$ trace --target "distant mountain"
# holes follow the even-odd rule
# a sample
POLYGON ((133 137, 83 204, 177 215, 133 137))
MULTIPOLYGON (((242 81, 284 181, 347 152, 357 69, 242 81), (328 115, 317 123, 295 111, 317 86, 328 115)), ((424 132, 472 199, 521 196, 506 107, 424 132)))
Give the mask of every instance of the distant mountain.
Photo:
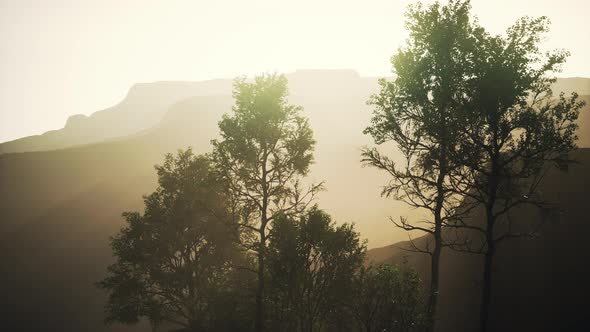
MULTIPOLYGON (((80 114, 71 116, 63 129, 50 131, 40 135, 27 137, 0 144, 0 153, 25 152, 52 150, 99 142, 110 139, 128 136, 149 128, 157 124, 173 104, 197 96, 227 95, 231 97, 232 79, 218 79, 209 81, 194 82, 167 81, 137 84, 132 87, 122 102, 110 108, 96 112, 89 116, 80 114)), ((367 96, 376 89, 376 80, 368 78, 361 79, 356 72, 349 70, 301 70, 289 75, 290 87, 292 95, 312 95, 318 91, 331 96, 343 93, 367 96), (339 81, 356 81, 365 84, 357 84, 352 91, 339 91, 339 81)))
MULTIPOLYGON (((49 131, 44 134, 22 138, 0 144, 0 153, 23 152, 52 150, 99 142, 110 139, 128 136, 149 128, 157 124, 173 104, 189 98, 199 96, 224 95, 231 96, 232 79, 218 79, 209 81, 197 82, 163 81, 159 82, 137 84, 132 87, 123 101, 113 107, 93 113, 89 116, 80 114, 71 116, 67 121, 63 129, 49 131)), ((290 89, 292 96, 319 97, 321 90, 322 97, 355 96, 363 98, 377 91, 376 78, 362 78, 353 70, 300 70, 288 75, 290 89), (342 82, 357 82, 353 85, 339 84, 342 82)), ((590 95, 590 78, 560 78, 554 86, 555 93, 563 92, 569 95, 574 90, 580 95, 590 95)))
POLYGON ((47 132, 41 135, 27 137, 0 144, 0 153, 23 152, 53 150, 85 144, 99 142, 113 138, 122 137, 130 135, 151 127, 159 122, 168 109, 175 103, 193 96, 227 93, 231 88, 231 80, 213 80, 201 82, 162 82, 137 84, 132 87, 123 101, 113 107, 96 112, 89 116, 80 114, 72 116, 68 119, 64 128, 47 132))
MULTIPOLYGON (((153 165, 162 161, 164 154, 191 145, 198 154, 210 151, 209 141, 218 135, 217 121, 232 108, 231 80, 215 80, 204 82, 161 82, 137 85, 119 105, 87 117, 77 116, 70 119, 64 129, 0 145, 0 201, 0 248, 2 252, 0 271, 3 281, 0 285, 0 325, 4 330, 49 331, 129 331, 135 329, 121 326, 106 326, 102 323, 105 294, 94 287, 93 283, 103 277, 107 266, 112 260, 108 239, 124 224, 120 214, 124 211, 142 209, 142 196, 156 189, 156 180, 153 165)), ((365 102, 377 88, 376 78, 362 78, 353 71, 298 71, 288 76, 291 93, 290 102, 303 106, 312 126, 317 143, 310 180, 325 180, 328 190, 320 195, 319 204, 341 222, 354 221, 363 237, 370 239, 369 246, 380 246, 406 239, 406 234, 395 229, 387 220, 388 216, 418 217, 420 212, 408 209, 403 204, 379 197, 381 187, 387 179, 384 174, 360 164, 360 149, 372 140, 361 132, 369 124, 370 108, 365 102)), ((580 146, 590 147, 590 107, 586 106, 582 122, 580 146)), ((384 248, 382 261, 394 255, 384 248)))

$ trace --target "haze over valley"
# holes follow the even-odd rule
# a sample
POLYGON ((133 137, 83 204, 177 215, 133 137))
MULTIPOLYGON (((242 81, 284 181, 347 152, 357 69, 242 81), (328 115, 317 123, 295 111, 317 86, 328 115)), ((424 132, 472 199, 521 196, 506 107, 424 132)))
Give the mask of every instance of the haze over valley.
POLYGON ((588 32, 582 29, 589 8, 586 1, 372 0, 363 2, 321 1, 140 1, 0 0, 0 331, 177 332, 458 332, 587 331, 590 261, 586 238, 590 231, 590 78, 588 32))
MULTIPOLYGON (((5 312, 43 311, 39 324, 70 329, 103 330, 101 313, 104 295, 91 284, 99 278, 112 258, 107 239, 123 226, 122 211, 141 210, 141 196, 154 190, 156 183, 153 165, 161 163, 165 153, 192 146, 196 153, 211 152, 210 140, 217 137, 217 123, 232 106, 231 80, 212 80, 201 82, 159 82, 138 84, 132 87, 124 100, 112 107, 88 116, 71 116, 63 129, 0 144, 0 209, 3 215, 0 231, 5 257, 2 261, 2 274, 11 282, 3 284, 3 294, 8 294, 5 312), (62 325, 64 316, 69 317, 67 325, 62 325), (63 293, 71 294, 61 299, 63 293)), ((310 179, 326 181, 326 191, 320 193, 316 201, 339 222, 354 222, 362 237, 368 239, 369 253, 380 261, 401 259, 405 254, 388 248, 392 243, 407 241, 408 235, 388 221, 389 217, 425 218, 424 213, 411 209, 401 202, 380 197, 381 187, 388 177, 374 169, 363 167, 359 161, 361 148, 373 142, 361 132, 368 124, 371 112, 365 101, 377 89, 376 78, 362 77, 352 70, 302 70, 288 75, 290 91, 290 102, 303 106, 305 115, 309 117, 317 142, 310 179)), ((590 106, 590 78, 566 78, 558 80, 555 89, 568 93, 575 89, 590 106)), ((589 193, 578 192, 590 187, 588 179, 582 177, 575 188, 565 187, 560 194, 550 196, 561 202, 565 196, 580 201, 589 193)), ((590 149, 590 115, 587 106, 581 113, 578 146, 590 149)), ((585 163, 575 167, 568 178, 588 173, 585 163)), ((588 150, 583 149, 578 155, 585 161, 588 150)), ((395 157, 396 151, 392 146, 388 153, 395 157)), ((572 240, 572 244, 582 245, 581 240, 572 240)), ((14 322, 34 326, 35 322, 14 322)))

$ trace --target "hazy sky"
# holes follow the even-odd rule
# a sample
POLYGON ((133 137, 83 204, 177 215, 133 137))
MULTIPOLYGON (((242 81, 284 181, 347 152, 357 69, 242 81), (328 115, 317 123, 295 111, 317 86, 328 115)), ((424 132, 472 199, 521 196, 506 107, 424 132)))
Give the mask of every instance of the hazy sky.
MULTIPOLYGON (((230 78, 244 74, 250 75, 266 71, 292 72, 297 69, 328 69, 351 68, 366 76, 383 76, 390 72, 389 58, 405 39, 403 15, 408 0, 359 0, 353 1, 291 0, 217 0, 199 1, 165 0, 161 1, 109 0, 0 0, 0 142, 63 127, 69 115, 80 113, 88 114, 113 105, 122 99, 133 83, 163 80, 200 80, 214 78, 230 78)), ((501 33, 519 16, 550 16, 553 23, 546 46, 550 48, 564 48, 572 52, 562 76, 590 76, 590 37, 588 25, 589 0, 472 0, 473 12, 490 32, 501 33)))

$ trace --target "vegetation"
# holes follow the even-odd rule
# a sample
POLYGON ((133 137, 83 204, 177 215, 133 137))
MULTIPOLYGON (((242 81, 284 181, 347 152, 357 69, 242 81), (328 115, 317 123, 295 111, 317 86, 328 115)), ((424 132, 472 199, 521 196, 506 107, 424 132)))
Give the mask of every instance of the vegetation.
POLYGON ((464 189, 464 184, 455 180, 462 167, 451 156, 457 148, 463 125, 460 111, 466 104, 466 94, 470 54, 474 50, 473 27, 470 22, 468 2, 452 1, 444 7, 437 3, 427 8, 420 6, 411 7, 407 14, 407 25, 410 35, 407 45, 391 58, 395 76, 393 80, 380 79, 381 91, 369 101, 375 107, 371 124, 364 132, 372 136, 377 144, 394 141, 405 160, 399 165, 375 148, 365 149, 362 154, 364 163, 385 171, 391 176, 391 181, 385 185, 382 194, 402 201, 413 207, 426 210, 433 218, 419 225, 402 217, 399 221, 391 219, 396 226, 407 231, 418 230, 430 234, 432 241, 425 247, 417 247, 410 238, 414 250, 430 255, 431 267, 429 299, 427 304, 431 331, 435 328, 437 302, 439 294, 439 269, 442 247, 453 244, 443 238, 443 227, 466 213, 469 209, 460 209, 462 201, 460 196, 455 195, 456 189, 464 189))
POLYGON ((388 331, 422 331, 427 324, 424 311, 419 277, 417 273, 406 266, 399 267, 387 265, 363 267, 355 276, 353 289, 352 311, 358 324, 359 331, 367 332, 388 331))
POLYGON ((425 8, 420 5, 409 8, 407 25, 410 35, 407 46, 399 51, 392 59, 395 77, 392 81, 380 80, 381 91, 369 101, 375 108, 372 122, 365 132, 372 135, 378 145, 392 140, 405 157, 401 167, 375 149, 364 149, 363 162, 390 173, 391 181, 384 187, 383 194, 403 201, 414 207, 425 209, 433 215, 424 227, 404 218, 393 223, 407 231, 419 230, 430 234, 435 245, 419 248, 413 244, 413 250, 431 255, 431 279, 428 309, 431 330, 435 329, 439 272, 439 258, 442 247, 484 254, 480 329, 487 331, 491 286, 492 263, 497 244, 506 238, 528 236, 535 228, 523 231, 513 225, 508 212, 523 203, 542 207, 545 203, 537 189, 549 161, 563 168, 569 163, 568 154, 575 146, 576 119, 583 104, 574 95, 554 97, 549 84, 556 82, 553 76, 568 54, 562 51, 544 54, 539 49, 540 37, 549 29, 546 17, 536 19, 522 18, 509 28, 505 36, 492 36, 469 17, 470 1, 449 1, 448 5, 434 4, 425 8), (474 230, 482 234, 482 240, 450 236, 457 229, 474 230), (484 209, 484 226, 468 223, 465 219, 476 209, 484 209))
MULTIPOLYGON (((187 331, 251 331, 259 326, 251 323, 254 312, 248 309, 254 303, 248 289, 258 284, 248 270, 259 272, 251 267, 249 256, 257 251, 242 251, 239 232, 248 232, 236 223, 235 211, 227 185, 212 166, 212 161, 205 156, 194 156, 190 148, 175 155, 168 154, 162 166, 156 166, 160 185, 155 192, 145 198, 145 213, 130 212, 124 213, 128 224, 111 242, 117 261, 109 267, 109 275, 97 285, 110 292, 106 319, 111 322, 135 323, 145 316, 155 325, 182 327, 187 331)), ((265 323, 269 331, 318 331, 365 330, 378 325, 381 331, 412 331, 421 310, 419 299, 419 279, 415 273, 384 266, 375 271, 363 267, 366 247, 351 224, 336 225, 328 214, 315 206, 300 213, 275 215, 272 232, 265 253, 266 263, 264 272, 269 291, 263 299, 269 310, 265 323), (369 318, 364 316, 375 299, 384 302, 377 314, 371 312, 369 318), (391 295, 394 303, 387 299, 391 295)))
POLYGON ((228 314, 214 308, 235 308, 234 298, 228 296, 234 286, 230 281, 235 272, 233 266, 239 258, 233 244, 236 228, 231 222, 228 200, 214 174, 211 163, 205 156, 194 156, 190 149, 180 152, 175 156, 168 154, 162 166, 156 166, 159 182, 157 190, 144 198, 145 210, 143 214, 132 212, 123 213, 128 225, 112 240, 112 247, 117 260, 109 269, 109 276, 98 285, 110 291, 106 320, 133 323, 146 316, 155 325, 166 322, 177 324, 197 331, 212 330, 214 326, 221 324, 228 314))
POLYGON ((575 92, 568 98, 562 93, 557 97, 553 95, 550 85, 556 81, 554 75, 565 61, 568 53, 560 50, 544 54, 538 47, 544 33, 548 31, 548 20, 544 17, 533 19, 524 17, 507 30, 506 36, 493 36, 480 29, 474 30, 478 46, 467 65, 471 70, 471 78, 468 85, 469 104, 460 113, 465 120, 459 147, 453 157, 454 161, 465 168, 461 181, 470 185, 455 190, 459 195, 469 201, 471 205, 484 207, 484 226, 469 225, 469 229, 475 229, 483 235, 482 245, 475 249, 472 241, 459 249, 484 254, 481 317, 481 331, 488 330, 488 316, 492 283, 491 275, 496 246, 506 238, 529 236, 535 231, 535 226, 523 229, 523 225, 515 225, 509 214, 512 210, 521 205, 544 207, 547 203, 537 188, 545 173, 545 169, 553 164, 564 170, 571 161, 567 155, 575 148, 577 121, 580 110, 584 104, 575 92))
POLYGON ((166 155, 163 165, 156 167, 159 185, 155 192, 144 198, 145 212, 124 212, 127 225, 110 241, 116 260, 99 286, 108 291, 107 322, 135 323, 145 316, 155 325, 165 324, 188 331, 294 331, 309 332, 340 331, 432 331, 436 329, 440 258, 443 247, 484 255, 480 331, 487 331, 492 284, 493 259, 498 244, 507 238, 529 236, 535 230, 514 226, 509 213, 519 205, 546 206, 546 202, 537 189, 546 168, 553 164, 565 169, 570 162, 568 154, 575 146, 578 113, 583 105, 575 94, 554 96, 550 85, 568 53, 561 51, 543 54, 538 45, 549 24, 545 18, 522 18, 502 36, 489 35, 470 15, 470 1, 451 0, 447 5, 413 6, 407 13, 408 43, 392 57, 394 78, 380 81, 381 90, 369 102, 374 108, 372 122, 365 131, 378 145, 393 141, 404 160, 399 164, 376 148, 363 149, 362 161, 391 175, 381 193, 428 212, 431 218, 422 224, 404 217, 392 223, 405 230, 427 232, 427 244, 421 248, 410 239, 412 250, 430 255, 430 286, 424 293, 419 275, 408 266, 366 266, 366 246, 352 224, 338 224, 313 201, 324 184, 304 184, 313 161, 314 135, 301 107, 289 104, 287 82, 283 75, 262 75, 251 82, 238 78, 234 85, 235 106, 219 123, 220 139, 212 141, 213 153, 196 157, 190 149, 166 155), (477 225, 471 217, 482 210, 483 222, 477 225), (457 230, 463 230, 470 237, 457 237, 457 230))
POLYGON ((288 104, 286 99, 288 94, 287 81, 283 75, 269 75, 255 78, 255 83, 249 83, 242 79, 236 80, 234 88, 235 107, 230 115, 225 115, 219 125, 222 140, 213 140, 214 151, 213 155, 221 175, 228 185, 228 189, 237 205, 239 219, 238 224, 244 229, 246 240, 240 243, 247 249, 255 252, 257 257, 256 328, 258 332, 265 330, 266 315, 265 302, 265 287, 266 253, 269 239, 272 235, 272 224, 278 216, 290 216, 302 213, 322 186, 322 184, 312 185, 304 191, 299 180, 307 174, 313 159, 312 153, 315 142, 307 119, 300 115, 301 107, 288 104))
POLYGON ((213 141, 214 151, 210 156, 194 156, 191 149, 167 155, 162 166, 156 166, 160 185, 154 193, 145 197, 145 213, 129 212, 124 214, 128 224, 112 240, 112 247, 117 260, 109 269, 109 275, 98 285, 108 291, 107 320, 133 324, 145 316, 155 325, 181 327, 188 331, 320 331, 365 330, 368 323, 362 312, 366 309, 355 295, 369 301, 365 290, 375 287, 395 295, 405 307, 385 305, 378 316, 371 316, 369 325, 383 327, 382 331, 413 331, 422 308, 419 301, 419 280, 416 275, 394 269, 379 269, 373 278, 373 270, 364 268, 366 246, 350 223, 338 225, 317 206, 308 207, 323 184, 318 184, 302 189, 301 180, 311 166, 314 141, 307 119, 300 115, 301 108, 287 104, 287 83, 284 76, 271 75, 256 78, 254 83, 236 79, 234 95, 236 104, 231 115, 226 115, 220 123, 221 140, 213 141))
POLYGON ((335 327, 339 324, 338 319, 346 308, 343 304, 350 302, 354 286, 352 278, 363 265, 365 248, 364 244, 360 242, 359 237, 350 224, 335 225, 328 214, 314 207, 298 219, 283 217, 277 219, 274 226, 275 236, 272 237, 269 249, 269 271, 272 286, 269 298, 274 313, 270 331, 322 331, 330 326, 335 327))

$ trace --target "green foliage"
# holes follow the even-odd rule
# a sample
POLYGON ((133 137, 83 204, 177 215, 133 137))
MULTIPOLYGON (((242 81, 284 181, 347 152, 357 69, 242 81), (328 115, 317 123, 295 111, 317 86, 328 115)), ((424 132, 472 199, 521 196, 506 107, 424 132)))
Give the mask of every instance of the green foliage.
POLYGON ((569 98, 562 94, 556 97, 551 90, 551 84, 555 82, 554 74, 559 71, 569 53, 561 50, 545 53, 540 50, 539 45, 544 33, 548 31, 549 21, 544 17, 534 19, 523 17, 507 30, 506 36, 492 36, 482 29, 477 31, 478 50, 473 55, 473 73, 469 85, 470 102, 462 113, 466 120, 460 147, 454 158, 473 172, 473 185, 485 194, 473 196, 477 201, 486 202, 498 195, 503 199, 519 205, 523 196, 531 197, 534 193, 539 175, 545 163, 549 160, 564 168, 568 162, 567 153, 575 147, 577 119, 583 103, 574 92, 569 98), (519 193, 513 190, 520 186, 519 193))
POLYGON ((133 323, 146 316, 155 324, 166 322, 193 328, 211 328, 219 318, 217 307, 231 305, 231 300, 226 293, 231 291, 232 272, 234 263, 240 258, 232 246, 236 230, 227 207, 228 200, 214 175, 210 161, 206 157, 196 156, 189 150, 181 151, 175 156, 168 154, 162 166, 156 166, 159 182, 157 190, 144 198, 145 210, 143 214, 136 212, 123 213, 128 224, 110 241, 117 261, 109 269, 109 276, 98 285, 109 291, 109 299, 107 307, 108 321, 119 321, 125 323, 133 323))
POLYGON ((392 58, 394 78, 390 80, 380 79, 381 90, 368 101, 374 108, 372 120, 365 133, 371 135, 378 145, 392 140, 404 157, 404 162, 399 166, 376 149, 364 149, 362 162, 386 171, 392 175, 391 181, 384 187, 383 194, 403 201, 415 207, 429 209, 433 214, 441 204, 437 199, 443 195, 443 214, 452 217, 459 202, 453 199, 451 178, 459 168, 448 155, 457 148, 464 123, 459 111, 464 107, 468 99, 465 94, 468 88, 466 78, 470 76, 470 60, 475 41, 473 34, 476 29, 469 17, 469 1, 450 1, 448 5, 442 6, 437 3, 427 8, 417 5, 409 8, 407 15, 407 25, 410 35, 406 46, 398 51, 392 58))
POLYGON ((425 318, 424 305, 421 300, 420 278, 415 271, 405 266, 401 267, 384 264, 378 267, 372 266, 363 269, 355 276, 352 303, 352 310, 361 331, 368 332, 421 331, 425 328, 425 318))
POLYGON ((235 100, 232 114, 225 114, 219 124, 221 139, 212 141, 214 148, 214 157, 234 194, 241 203, 247 216, 259 220, 264 209, 269 209, 283 213, 300 211, 302 204, 299 177, 306 175, 313 160, 313 150, 315 142, 308 120, 301 115, 301 107, 288 104, 287 100, 288 90, 285 75, 266 75, 257 77, 254 83, 249 83, 242 79, 235 80, 233 96, 235 100))
POLYGON ((366 246, 360 241, 359 236, 351 224, 335 225, 328 214, 314 207, 298 219, 282 216, 275 221, 271 240, 268 248, 270 291, 268 296, 272 314, 270 318, 272 330, 281 331, 324 331, 332 324, 335 312, 344 310, 344 303, 352 299, 348 297, 353 291, 353 277, 364 262, 366 246))

